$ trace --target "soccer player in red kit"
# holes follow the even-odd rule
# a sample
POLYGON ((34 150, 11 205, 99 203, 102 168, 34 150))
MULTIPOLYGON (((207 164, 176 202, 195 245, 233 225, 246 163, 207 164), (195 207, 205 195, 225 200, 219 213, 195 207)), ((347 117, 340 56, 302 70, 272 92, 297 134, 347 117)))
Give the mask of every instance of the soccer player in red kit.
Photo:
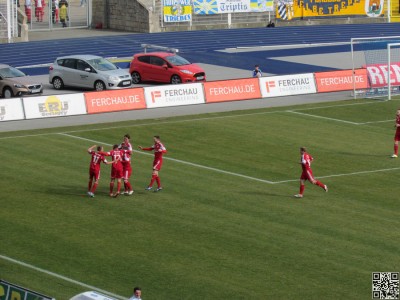
POLYGON ((131 157, 133 149, 131 144, 130 141, 130 136, 129 134, 125 134, 123 138, 123 142, 119 145, 119 150, 120 148, 123 152, 122 160, 123 168, 124 193, 126 195, 132 195, 134 191, 129 181, 132 172, 131 165, 131 157))
POLYGON ((110 197, 118 197, 120 194, 121 184, 121 180, 123 176, 123 175, 122 154, 123 156, 122 150, 118 149, 119 145, 114 144, 116 145, 113 146, 113 150, 103 153, 106 156, 111 156, 114 162, 112 165, 111 176, 110 185, 110 189, 109 191, 110 197), (117 190, 115 194, 113 194, 115 179, 117 179, 117 190))
POLYGON ((131 155, 132 151, 131 150, 130 151, 128 146, 124 145, 121 150, 122 152, 122 158, 123 172, 123 176, 122 178, 124 182, 124 194, 127 195, 132 195, 134 192, 130 182, 129 181, 132 172, 131 163, 131 155))
POLYGON ((90 164, 89 172, 88 193, 89 197, 94 197, 94 194, 97 188, 100 177, 100 170, 101 162, 105 163, 106 164, 111 164, 114 162, 107 162, 102 152, 104 147, 98 146, 97 147, 97 151, 93 151, 93 150, 96 146, 97 145, 94 145, 88 149, 88 153, 92 156, 90 164), (94 180, 94 185, 93 183, 94 180))
POLYGON ((305 187, 305 180, 308 180, 313 184, 317 185, 322 188, 327 192, 328 191, 328 187, 321 182, 315 179, 312 172, 311 167, 311 163, 313 160, 312 156, 308 153, 307 152, 305 147, 301 147, 300 149, 301 159, 300 163, 302 166, 302 173, 300 179, 300 193, 295 195, 295 197, 300 198, 304 197, 303 196, 304 191, 305 187))
POLYGON ((127 147, 129 151, 131 151, 132 153, 133 149, 132 146, 130 142, 130 136, 129 134, 125 134, 123 138, 123 142, 119 145, 119 148, 122 149, 123 147, 127 147))
POLYGON ((398 146, 400 139, 400 109, 398 109, 396 113, 396 118, 395 122, 396 132, 394 138, 394 153, 392 156, 392 158, 397 158, 398 156, 398 146))
POLYGON ((161 169, 163 160, 163 154, 167 152, 165 146, 161 143, 160 138, 159 136, 155 136, 153 137, 154 143, 154 145, 150 147, 144 148, 141 146, 139 146, 139 149, 147 151, 154 151, 153 170, 151 180, 148 187, 147 186, 146 190, 151 190, 155 180, 157 182, 158 188, 154 191, 157 192, 162 190, 161 182, 160 181, 159 174, 158 174, 161 169))

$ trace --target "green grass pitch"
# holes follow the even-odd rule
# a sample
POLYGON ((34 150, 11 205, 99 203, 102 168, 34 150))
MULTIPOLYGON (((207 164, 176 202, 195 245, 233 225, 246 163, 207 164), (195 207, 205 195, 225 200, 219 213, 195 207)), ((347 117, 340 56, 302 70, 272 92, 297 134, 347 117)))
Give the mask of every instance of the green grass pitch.
POLYGON ((400 159, 392 159, 395 111, 400 105, 398 101, 349 101, 201 115, 19 132, 0 132, 1 167, 0 228, 0 278, 62 300, 89 289, 87 285, 125 297, 131 296, 134 285, 143 289, 143 299, 371 299, 371 273, 400 271, 400 215, 399 210, 400 180, 400 159), (159 193, 145 192, 151 174, 152 154, 135 151, 132 161, 134 196, 107 197, 110 167, 103 165, 101 180, 95 199, 86 195, 89 162, 88 147, 95 144, 111 149, 111 145, 120 142, 125 133, 130 133, 134 147, 152 145, 152 135, 160 135, 168 150, 160 176, 165 190, 159 193), (299 192, 299 146, 306 146, 314 158, 313 167, 314 175, 330 187, 328 193, 307 182, 304 199, 292 197, 299 192))

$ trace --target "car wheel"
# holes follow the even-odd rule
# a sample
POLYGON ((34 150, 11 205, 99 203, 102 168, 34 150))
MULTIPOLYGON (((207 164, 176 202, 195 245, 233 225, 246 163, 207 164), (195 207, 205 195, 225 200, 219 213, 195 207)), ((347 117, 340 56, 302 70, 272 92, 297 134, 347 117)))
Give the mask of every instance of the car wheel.
POLYGON ((53 85, 54 89, 59 90, 63 89, 64 88, 64 84, 62 79, 58 77, 55 77, 53 80, 53 85))
POLYGON ((96 81, 94 85, 95 90, 97 91, 101 91, 106 90, 106 85, 101 81, 96 81))
POLYGON ((132 82, 133 84, 137 84, 141 82, 141 77, 139 73, 135 71, 136 72, 132 72, 131 76, 132 78, 132 82))
POLYGON ((13 97, 13 93, 11 89, 7 87, 6 86, 3 90, 2 94, 4 98, 11 98, 13 97))
POLYGON ((177 75, 173 75, 171 78, 171 84, 178 84, 182 83, 182 82, 181 78, 177 75))

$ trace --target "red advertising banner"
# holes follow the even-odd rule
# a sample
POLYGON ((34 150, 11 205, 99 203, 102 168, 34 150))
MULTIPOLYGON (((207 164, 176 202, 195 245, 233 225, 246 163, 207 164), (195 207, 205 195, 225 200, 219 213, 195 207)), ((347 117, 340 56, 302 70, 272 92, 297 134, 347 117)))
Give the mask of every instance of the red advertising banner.
MULTIPOLYGON (((353 90, 354 85, 353 82, 353 77, 352 70, 345 70, 341 71, 335 71, 329 72, 315 73, 315 77, 317 86, 317 92, 329 92, 349 90, 353 90)), ((355 70, 354 79, 356 85, 356 89, 364 89, 369 88, 369 84, 367 75, 367 71, 364 69, 355 70)))
POLYGON ((143 88, 135 88, 133 89, 109 90, 105 91, 97 92, 84 93, 87 109, 88 114, 100 113, 107 112, 129 110, 133 110, 142 109, 146 108, 146 104, 144 96, 144 92, 143 88))
POLYGON ((205 82, 203 83, 206 99, 206 103, 219 102, 241 100, 262 98, 261 97, 260 87, 258 78, 246 78, 244 79, 239 79, 223 81, 205 82))
MULTIPOLYGON (((386 64, 374 64, 372 65, 368 65, 366 68, 371 85, 372 88, 383 87, 388 85, 387 77, 388 73, 388 65, 386 64)), ((392 63, 390 66, 390 81, 392 86, 399 86, 400 84, 400 63, 396 62, 398 63, 392 63)))

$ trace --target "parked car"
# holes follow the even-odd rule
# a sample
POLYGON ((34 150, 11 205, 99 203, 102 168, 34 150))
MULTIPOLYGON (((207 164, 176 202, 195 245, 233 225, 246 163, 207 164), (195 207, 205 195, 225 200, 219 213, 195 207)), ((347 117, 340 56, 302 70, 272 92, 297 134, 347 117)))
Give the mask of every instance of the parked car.
POLYGON ((129 71, 132 77, 132 82, 135 84, 145 81, 150 81, 176 84, 184 82, 197 82, 206 80, 206 75, 203 69, 196 64, 191 63, 184 58, 174 53, 166 52, 150 52, 148 53, 143 53, 135 54, 131 62, 129 71))
POLYGON ((10 98, 16 96, 22 96, 40 94, 43 92, 43 84, 39 83, 19 70, 11 66, 4 64, 0 64, 0 96, 6 98, 10 98))
POLYGON ((60 57, 55 60, 52 66, 49 67, 49 81, 57 91, 58 90, 62 89, 66 86, 70 86, 95 89, 96 91, 100 91, 108 89, 119 89, 131 87, 131 75, 125 70, 121 69, 109 61, 101 57, 92 55, 73 55, 71 56, 60 57))

